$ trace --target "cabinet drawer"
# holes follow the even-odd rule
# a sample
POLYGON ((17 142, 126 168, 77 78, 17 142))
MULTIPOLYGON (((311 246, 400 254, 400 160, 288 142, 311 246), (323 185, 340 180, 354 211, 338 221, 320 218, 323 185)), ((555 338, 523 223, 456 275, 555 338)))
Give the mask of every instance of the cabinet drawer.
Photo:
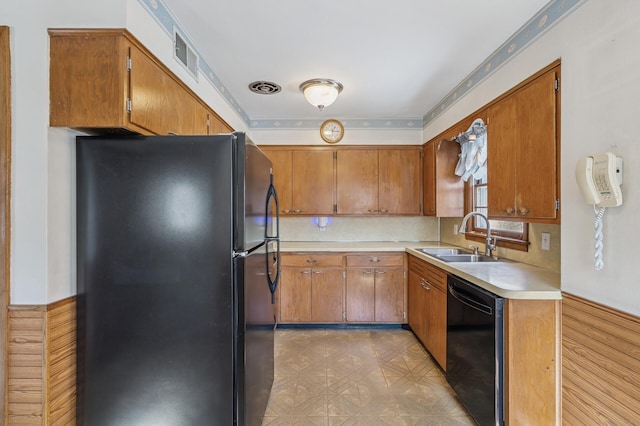
POLYGON ((409 256, 409 269, 419 275, 423 276, 423 277, 427 275, 427 269, 428 263, 418 259, 417 258, 413 256, 409 256))
POLYGON ((414 257, 409 257, 409 269, 417 274, 422 278, 423 278, 434 287, 442 291, 446 292, 447 280, 447 272, 427 262, 417 259, 414 257))
POLYGON ((427 272, 426 277, 427 281, 431 284, 436 288, 440 289, 442 291, 446 292, 447 284, 447 272, 439 268, 429 264, 427 264, 427 272))
POLYGON ((343 266, 343 254, 326 254, 304 253, 297 253, 295 254, 283 254, 281 257, 281 262, 282 266, 303 267, 320 267, 335 266, 339 267, 343 266))
POLYGON ((347 255, 347 267, 372 267, 395 266, 403 266, 404 262, 404 254, 400 253, 401 254, 379 254, 357 255, 347 255))

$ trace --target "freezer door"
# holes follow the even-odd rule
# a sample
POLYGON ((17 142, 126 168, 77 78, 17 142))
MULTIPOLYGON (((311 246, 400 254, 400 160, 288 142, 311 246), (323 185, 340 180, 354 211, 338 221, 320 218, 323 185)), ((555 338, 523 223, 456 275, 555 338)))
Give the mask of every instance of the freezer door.
POLYGON ((235 233, 234 250, 239 251, 245 251, 250 250, 263 243, 267 234, 267 204, 270 191, 271 175, 271 162, 257 146, 242 133, 237 133, 235 156, 235 179, 237 183, 234 187, 235 193, 235 233))

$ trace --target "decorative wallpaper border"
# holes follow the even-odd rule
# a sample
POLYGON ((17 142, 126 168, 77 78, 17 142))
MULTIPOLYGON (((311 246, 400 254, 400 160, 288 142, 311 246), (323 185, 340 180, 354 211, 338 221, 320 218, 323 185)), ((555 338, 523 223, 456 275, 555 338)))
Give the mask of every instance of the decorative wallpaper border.
MULTIPOLYGON (((346 128, 412 130, 423 128, 445 111, 539 36, 587 0, 552 0, 482 63, 428 112, 423 117, 366 119, 341 119, 346 128)), ((251 129, 304 129, 317 128, 322 119, 275 119, 259 118, 251 119, 235 99, 209 65, 202 57, 196 46, 186 35, 187 34, 161 0, 138 0, 171 38, 175 27, 180 32, 199 56, 198 69, 251 129)))
POLYGON ((175 27, 186 41, 187 40, 199 58, 198 63, 198 67, 200 71, 211 84, 244 121, 248 126, 249 122, 249 116, 237 102, 231 93, 227 91, 225 86, 209 65, 204 59, 191 39, 187 36, 185 31, 162 1, 163 0, 138 0, 150 14, 155 19, 168 35, 170 39, 173 37, 173 31, 175 27))
POLYGON ((462 97, 513 57, 539 36, 548 30, 571 12, 586 0, 552 0, 491 55, 429 111, 423 117, 422 127, 425 127, 438 116, 449 108, 462 97))
MULTIPOLYGON (((373 119, 357 118, 345 119, 339 118, 345 128, 350 129, 382 129, 405 130, 419 130, 422 122, 422 118, 417 117, 413 118, 373 119)), ((266 118, 250 120, 250 127, 253 129, 259 129, 263 130, 270 129, 312 129, 317 130, 322 122, 332 117, 327 116, 326 118, 302 119, 272 119, 266 118)))

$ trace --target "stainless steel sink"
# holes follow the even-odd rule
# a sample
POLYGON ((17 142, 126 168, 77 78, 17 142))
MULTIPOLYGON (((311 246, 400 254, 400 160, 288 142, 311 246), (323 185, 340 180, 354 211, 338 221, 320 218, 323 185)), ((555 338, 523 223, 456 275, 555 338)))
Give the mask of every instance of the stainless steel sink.
POLYGON ((470 252, 462 249, 454 248, 418 248, 417 250, 429 255, 433 256, 460 255, 467 255, 471 254, 470 252))
POLYGON ((435 255, 436 258, 445 262, 498 262, 502 260, 485 255, 463 254, 459 254, 457 255, 435 255))

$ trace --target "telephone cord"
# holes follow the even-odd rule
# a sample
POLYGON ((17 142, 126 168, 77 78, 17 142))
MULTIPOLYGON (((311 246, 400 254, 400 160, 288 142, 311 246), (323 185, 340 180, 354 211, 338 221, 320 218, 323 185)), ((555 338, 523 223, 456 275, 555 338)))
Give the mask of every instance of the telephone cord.
POLYGON ((594 206, 595 218, 595 270, 601 270, 604 268, 603 253, 603 234, 602 227, 603 229, 602 219, 604 215, 606 208, 604 207, 599 208, 599 209, 594 206))

